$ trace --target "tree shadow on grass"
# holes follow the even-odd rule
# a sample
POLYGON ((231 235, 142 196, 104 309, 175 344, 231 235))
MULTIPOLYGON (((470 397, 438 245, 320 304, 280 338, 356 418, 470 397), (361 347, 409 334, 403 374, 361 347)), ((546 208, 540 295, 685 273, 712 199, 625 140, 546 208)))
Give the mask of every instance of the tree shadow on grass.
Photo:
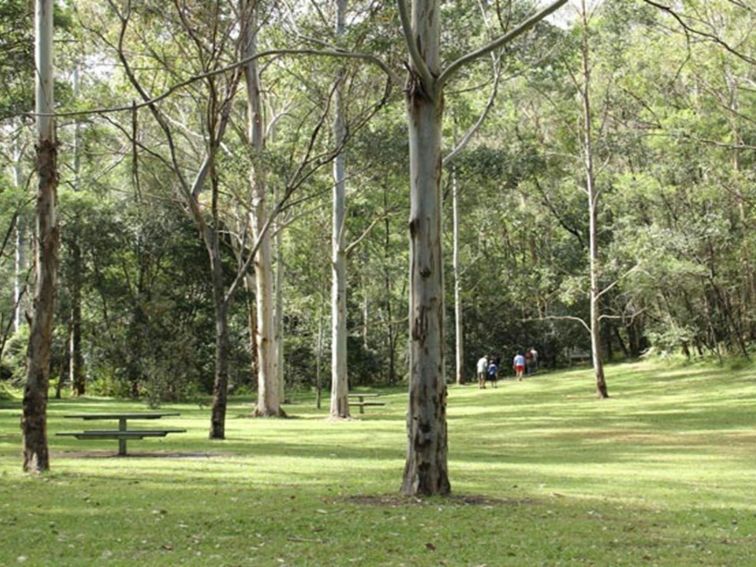
POLYGON ((538 500, 531 498, 516 499, 512 498, 496 498, 488 496, 466 494, 455 494, 443 497, 422 498, 395 494, 371 495, 359 494, 331 500, 333 503, 344 502, 366 506, 393 507, 391 508, 405 507, 409 505, 426 506, 450 505, 461 506, 504 507, 535 506, 543 503, 538 500))
POLYGON ((116 452, 105 450, 90 450, 86 451, 55 451, 50 455, 56 458, 109 459, 133 459, 137 458, 162 459, 197 459, 228 458, 238 456, 234 453, 228 452, 186 451, 136 451, 130 452, 126 455, 120 456, 116 452))

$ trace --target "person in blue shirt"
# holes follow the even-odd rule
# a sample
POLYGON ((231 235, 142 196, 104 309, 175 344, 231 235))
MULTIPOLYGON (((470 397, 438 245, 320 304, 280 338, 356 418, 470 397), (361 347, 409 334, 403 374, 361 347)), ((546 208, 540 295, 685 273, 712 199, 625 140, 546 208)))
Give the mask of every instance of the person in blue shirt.
POLYGON ((486 380, 492 382, 492 387, 497 388, 498 366, 495 359, 491 356, 491 361, 488 366, 486 380))

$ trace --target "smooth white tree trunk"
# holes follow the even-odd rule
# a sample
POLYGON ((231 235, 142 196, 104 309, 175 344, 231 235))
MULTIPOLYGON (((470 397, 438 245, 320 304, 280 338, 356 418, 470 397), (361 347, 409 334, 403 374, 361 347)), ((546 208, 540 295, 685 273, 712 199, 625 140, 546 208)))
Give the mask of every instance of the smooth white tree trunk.
POLYGON ((323 348, 325 329, 325 325, 324 321, 325 315, 325 309, 319 306, 318 313, 318 330, 316 348, 316 375, 315 379, 316 393, 316 408, 320 410, 322 401, 322 383, 321 370, 323 354, 323 348))
POLYGON ((35 258, 36 278, 32 317, 27 355, 27 377, 24 390, 22 419, 23 445, 23 470, 30 472, 42 472, 49 469, 49 455, 47 442, 46 415, 55 295, 57 279, 59 233, 56 211, 58 172, 57 174, 57 146, 55 134, 53 87, 53 0, 36 0, 35 11, 36 114, 38 192, 36 206, 37 242, 35 258))
MULTIPOLYGON (((26 227, 24 214, 20 213, 17 218, 15 236, 14 277, 14 287, 13 291, 14 309, 14 331, 18 332, 23 320, 23 309, 22 300, 25 286, 26 260, 26 227)), ((22 162, 23 156, 21 148, 20 131, 14 142, 13 159, 13 179, 14 187, 20 190, 24 187, 22 162)))
MULTIPOLYGON (((260 243, 255 257, 257 330, 256 344, 258 355, 258 399, 254 414, 258 416, 283 416, 276 377, 275 366, 276 354, 273 301, 273 276, 270 232, 265 230, 268 217, 266 181, 262 165, 258 162, 252 166, 250 173, 250 182, 252 194, 252 212, 249 219, 255 241, 260 243)), ((249 141, 254 155, 260 155, 264 148, 264 122, 262 109, 261 90, 257 61, 253 60, 245 65, 245 82, 247 94, 248 128, 249 141)), ((257 51, 257 0, 242 3, 246 10, 246 37, 244 53, 245 58, 254 56, 257 51)))
POLYGON ((601 319, 600 304, 599 260, 597 234, 597 212, 599 193, 596 187, 593 162, 593 150, 591 104, 590 92, 591 80, 591 71, 588 20, 586 1, 582 0, 581 7, 582 31, 581 59, 583 79, 583 83, 580 94, 583 109, 583 144, 584 172, 588 202, 589 224, 590 315, 590 332, 591 338, 592 360, 596 383, 597 395, 601 398, 608 398, 608 393, 604 373, 600 341, 601 334, 600 323, 601 319))
MULTIPOLYGON (((347 293, 346 270, 345 220, 346 208, 345 158, 343 150, 336 156, 333 165, 332 242, 332 287, 331 300, 332 350, 330 418, 346 418, 350 416, 348 400, 346 295, 347 293)), ((343 73, 337 79, 339 84, 334 95, 334 116, 333 131, 335 143, 339 146, 343 144, 346 134, 343 93, 343 73)), ((346 0, 337 0, 336 35, 343 35, 345 26, 346 0)))
MULTIPOLYGON (((283 314, 284 309, 283 294, 283 290, 285 271, 285 266, 283 256, 282 229, 280 222, 276 222, 275 249, 276 263, 275 280, 275 335, 276 355, 275 368, 276 380, 279 390, 279 400, 283 403, 286 399, 285 391, 284 356, 284 337, 283 314)), ((274 201, 278 202, 278 194, 276 190, 274 193, 274 201)))
POLYGON ((454 293, 455 333, 455 357, 456 365, 455 369, 456 383, 460 385, 464 383, 464 347, 463 324, 463 316, 461 298, 460 263, 459 254, 459 187, 455 168, 452 168, 451 174, 452 192, 453 238, 453 257, 452 261, 454 282, 454 293))

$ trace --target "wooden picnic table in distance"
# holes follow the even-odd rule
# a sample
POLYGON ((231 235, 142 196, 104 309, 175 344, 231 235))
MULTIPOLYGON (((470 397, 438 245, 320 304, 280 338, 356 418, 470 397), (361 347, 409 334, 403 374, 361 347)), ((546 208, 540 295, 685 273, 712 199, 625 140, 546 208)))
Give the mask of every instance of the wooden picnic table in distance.
POLYGON ((385 402, 373 401, 365 401, 365 398, 373 398, 378 397, 382 394, 378 393, 349 393, 348 396, 350 406, 358 406, 360 414, 364 414, 364 406, 386 406, 385 402), (356 398, 358 400, 355 402, 351 401, 352 398, 356 398))
POLYGON ((81 419, 86 421, 95 420, 118 420, 118 429, 85 430, 80 432, 60 432, 55 434, 61 436, 71 436, 81 440, 92 439, 118 439, 119 443, 118 456, 125 456, 127 452, 127 439, 142 439, 146 437, 164 437, 170 433, 184 433, 186 429, 169 428, 153 429, 146 430, 142 429, 128 429, 128 420, 156 420, 165 417, 179 416, 180 412, 108 412, 102 413, 68 414, 62 417, 69 419, 81 419))

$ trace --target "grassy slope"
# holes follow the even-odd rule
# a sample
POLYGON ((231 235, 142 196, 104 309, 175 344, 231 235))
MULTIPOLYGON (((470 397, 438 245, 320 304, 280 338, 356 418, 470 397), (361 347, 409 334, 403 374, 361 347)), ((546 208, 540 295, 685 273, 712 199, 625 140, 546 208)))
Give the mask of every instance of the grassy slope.
MULTIPOLYGON (((388 393, 386 408, 368 408, 365 418, 345 423, 327 423, 309 400, 286 408, 296 420, 249 420, 249 403, 234 402, 227 417, 227 442, 207 442, 208 410, 194 405, 175 405, 183 416, 164 421, 164 425, 188 428, 189 434, 132 442, 129 449, 140 455, 114 459, 115 441, 79 441, 51 436, 53 473, 37 479, 20 474, 18 404, 0 408, 0 565, 336 565, 685 565, 756 565, 756 378, 753 367, 731 372, 707 367, 672 368, 644 364, 609 367, 607 375, 612 399, 600 402, 593 397, 589 370, 541 375, 527 382, 502 382, 497 390, 451 387, 449 396, 450 468, 455 498, 414 502, 396 498, 403 466, 405 394, 388 393)), ((79 428, 84 423, 60 418, 68 412, 144 409, 134 404, 89 399, 53 401, 50 407, 50 433, 79 428)))

